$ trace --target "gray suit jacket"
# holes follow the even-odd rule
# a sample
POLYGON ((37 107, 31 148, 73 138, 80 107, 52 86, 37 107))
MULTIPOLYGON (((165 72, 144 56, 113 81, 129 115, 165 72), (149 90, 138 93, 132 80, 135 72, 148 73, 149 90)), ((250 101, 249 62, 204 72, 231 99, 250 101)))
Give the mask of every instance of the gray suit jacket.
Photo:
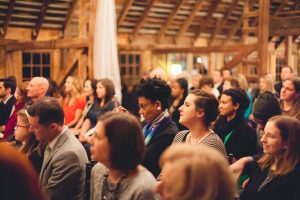
POLYGON ((43 164, 40 174, 40 180, 43 187, 45 191, 46 197, 51 200, 82 200, 84 196, 85 182, 85 167, 88 160, 86 153, 81 143, 77 139, 70 131, 69 129, 66 129, 59 137, 56 143, 43 164))

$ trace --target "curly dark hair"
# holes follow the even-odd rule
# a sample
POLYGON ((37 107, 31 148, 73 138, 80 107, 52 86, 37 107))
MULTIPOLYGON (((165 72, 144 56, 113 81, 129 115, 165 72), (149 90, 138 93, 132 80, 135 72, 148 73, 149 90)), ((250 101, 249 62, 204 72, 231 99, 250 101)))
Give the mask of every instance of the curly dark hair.
POLYGON ((219 103, 217 99, 214 95, 208 93, 200 89, 198 89, 191 91, 190 94, 193 94, 197 96, 197 97, 195 100, 195 105, 197 112, 199 109, 203 109, 205 117, 204 116, 204 121, 207 126, 209 126, 211 122, 215 121, 219 113, 219 108, 218 110, 219 103))
POLYGON ((169 106, 169 101, 171 94, 171 89, 169 85, 164 81, 160 79, 156 78, 148 78, 146 79, 142 79, 135 89, 135 91, 138 97, 143 97, 151 101, 151 102, 160 101, 163 110, 168 108, 169 106))

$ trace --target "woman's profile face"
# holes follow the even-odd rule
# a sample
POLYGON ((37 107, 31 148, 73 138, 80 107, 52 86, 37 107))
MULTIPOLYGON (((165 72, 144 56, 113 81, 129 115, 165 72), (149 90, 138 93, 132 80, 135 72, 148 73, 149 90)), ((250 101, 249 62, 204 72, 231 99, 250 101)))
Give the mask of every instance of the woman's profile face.
POLYGON ((177 98, 181 96, 182 94, 183 96, 183 89, 180 87, 179 82, 178 84, 175 80, 173 83, 172 81, 171 87, 171 91, 172 97, 177 98))
POLYGON ((86 82, 85 80, 83 91, 85 96, 92 96, 93 94, 93 89, 91 83, 90 79, 89 81, 88 79, 86 82))
POLYGON ((158 103, 152 102, 148 99, 144 97, 138 97, 139 112, 140 116, 141 114, 147 122, 150 123, 163 112, 162 108, 160 107, 158 103))
POLYGON ((294 85, 292 81, 291 80, 287 80, 283 82, 283 86, 280 93, 280 99, 282 100, 289 101, 293 101, 296 97, 296 90, 294 85))
POLYGON ((100 121, 96 124, 95 132, 91 138, 90 141, 91 149, 90 147, 91 155, 91 159, 95 161, 101 162, 103 164, 107 167, 109 167, 110 157, 110 146, 107 136, 106 138, 104 127, 102 122, 100 121))
POLYGON ((98 82, 97 85, 96 94, 97 92, 97 97, 101 99, 103 99, 105 97, 106 93, 106 92, 105 88, 101 82, 98 82))
POLYGON ((263 152, 272 156, 276 157, 280 156, 284 153, 284 149, 288 148, 287 147, 286 143, 284 142, 280 133, 280 130, 278 129, 273 121, 269 121, 266 125, 262 136, 261 141, 263 148, 263 152))
POLYGON ((64 87, 65 85, 65 92, 71 92, 73 87, 73 78, 72 77, 68 77, 66 80, 64 87))
POLYGON ((186 98, 183 105, 179 108, 180 116, 179 122, 183 125, 187 127, 189 127, 190 124, 195 122, 196 119, 197 121, 197 115, 195 101, 197 97, 193 94, 189 94, 186 98))
POLYGON ((15 128, 15 139, 20 142, 24 142, 27 138, 29 133, 29 124, 25 122, 25 121, 22 117, 18 116, 17 117, 17 124, 15 128))

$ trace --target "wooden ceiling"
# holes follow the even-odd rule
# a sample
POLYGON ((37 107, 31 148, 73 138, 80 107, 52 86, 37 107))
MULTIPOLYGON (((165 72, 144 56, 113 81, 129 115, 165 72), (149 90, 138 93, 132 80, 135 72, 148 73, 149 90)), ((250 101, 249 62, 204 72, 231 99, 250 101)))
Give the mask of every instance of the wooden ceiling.
MULTIPOLYGON (((165 36, 173 36, 177 38, 184 37, 191 37, 195 39, 199 37, 207 38, 212 41, 216 39, 224 40, 237 39, 246 31, 250 35, 257 35, 258 11, 258 0, 249 0, 249 11, 247 14, 243 13, 244 7, 244 0, 116 0, 116 11, 118 19, 117 24, 119 33, 127 33, 131 35, 133 39, 141 35, 156 35, 160 40, 165 36), (245 18, 249 18, 249 28, 243 29, 242 25, 245 18)), ((41 29, 48 29, 63 30, 70 19, 70 14, 76 10, 75 4, 79 0, 0 0, 0 36, 4 37, 8 27, 19 27, 32 29, 32 38, 35 39, 41 29)), ((277 25, 278 21, 291 31, 277 31, 276 34, 269 33, 279 37, 276 41, 288 34, 293 35, 296 42, 300 42, 299 34, 300 24, 300 0, 270 0, 270 26, 276 28, 284 28, 277 25), (277 20, 276 23, 271 23, 273 18, 277 20), (283 21, 284 18, 289 21, 283 21)), ((78 20, 78 15, 73 15, 75 21, 78 20)))

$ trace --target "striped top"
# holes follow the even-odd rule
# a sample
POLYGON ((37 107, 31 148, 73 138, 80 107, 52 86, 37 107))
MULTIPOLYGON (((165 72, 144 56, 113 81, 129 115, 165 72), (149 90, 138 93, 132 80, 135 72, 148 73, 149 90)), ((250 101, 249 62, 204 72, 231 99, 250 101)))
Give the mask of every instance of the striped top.
MULTIPOLYGON (((221 139, 216 133, 212 132, 204 138, 202 140, 199 144, 202 144, 213 148, 222 154, 226 159, 227 157, 227 156, 224 144, 221 139)), ((186 140, 187 136, 190 132, 189 130, 186 130, 178 132, 173 140, 172 144, 180 143, 184 143, 186 140)))

